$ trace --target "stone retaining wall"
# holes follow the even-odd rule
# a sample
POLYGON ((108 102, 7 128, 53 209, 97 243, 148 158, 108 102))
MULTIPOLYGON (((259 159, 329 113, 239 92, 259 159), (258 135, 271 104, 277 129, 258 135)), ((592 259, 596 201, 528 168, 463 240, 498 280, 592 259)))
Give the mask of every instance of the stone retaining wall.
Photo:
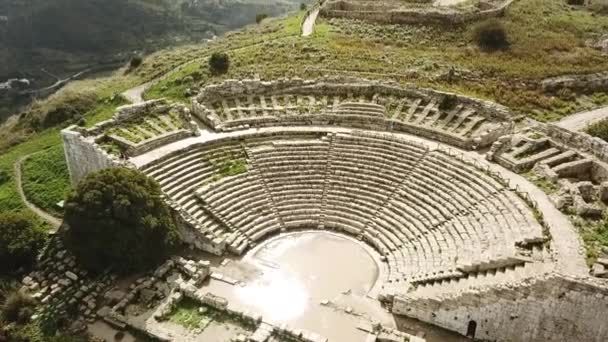
POLYGON ((608 162, 608 142, 601 139, 582 132, 575 132, 558 126, 554 124, 539 124, 537 128, 539 130, 558 143, 583 152, 591 154, 604 162, 608 162))
POLYGON ((384 24, 434 24, 459 25, 474 21, 478 21, 494 17, 502 16, 513 0, 503 1, 495 5, 487 2, 480 2, 480 7, 470 6, 464 8, 448 7, 433 7, 433 6, 418 8, 382 8, 382 6, 363 6, 357 3, 341 0, 327 2, 321 9, 320 14, 325 17, 330 17, 362 20, 384 24))
POLYGON ((586 278, 571 278, 559 275, 552 275, 543 279, 535 279, 528 282, 473 290, 463 293, 452 298, 422 299, 403 297, 395 297, 393 312, 436 325, 466 335, 470 325, 476 325, 475 338, 483 340, 523 342, 536 341, 608 341, 608 324, 605 318, 606 309, 608 305, 608 288, 604 282, 586 278))
POLYGON ((575 92, 588 93, 599 92, 608 90, 608 72, 599 73, 584 75, 568 75, 555 77, 546 79, 541 82, 541 87, 543 91, 553 93, 563 89, 567 89, 575 92))
POLYGON ((79 127, 75 126, 71 126, 61 132, 68 169, 72 185, 76 185, 89 173, 121 165, 121 161, 115 156, 109 154, 93 141, 86 139, 79 127))

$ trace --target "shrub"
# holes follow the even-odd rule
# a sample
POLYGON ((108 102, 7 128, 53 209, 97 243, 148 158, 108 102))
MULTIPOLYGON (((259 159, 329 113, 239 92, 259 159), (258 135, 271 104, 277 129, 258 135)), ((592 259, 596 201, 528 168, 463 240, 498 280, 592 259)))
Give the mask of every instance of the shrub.
POLYGON ((0 214, 0 272, 13 272, 18 270, 23 267, 28 267, 34 262, 39 250, 43 247, 46 237, 44 230, 35 222, 33 218, 24 213, 14 213, 6 212, 0 214))
POLYGON ((269 16, 265 13, 260 13, 258 14, 257 14, 255 19, 257 24, 260 24, 263 20, 267 18, 269 16))
POLYGON ((446 95, 441 98, 441 99, 438 106, 440 110, 449 110, 453 109, 456 105, 458 101, 458 99, 456 95, 446 95))
POLYGON ((227 72, 229 68, 230 62, 229 57, 226 53, 222 52, 214 52, 211 56, 209 60, 209 66, 212 73, 217 74, 223 74, 227 72))
POLYGON ((303 11, 307 10, 307 4, 303 3, 301 3, 300 6, 300 10, 303 11))
POLYGON ((588 126, 585 131, 590 135, 601 139, 608 142, 608 119, 604 119, 604 120, 599 121, 588 126))
POLYGON ((576 5, 580 6, 585 5, 585 0, 566 0, 567 4, 572 5, 576 5))
POLYGON ((17 290, 15 290, 7 296, 2 306, 2 319, 7 322, 15 322, 21 324, 27 323, 34 312, 35 302, 33 298, 32 298, 24 292, 17 290))
POLYGON ((141 270, 152 266, 163 259, 178 240, 177 227, 171 212, 161 198, 162 193, 158 184, 137 170, 122 168, 111 168, 88 175, 67 198, 65 205, 65 221, 69 227, 62 235, 66 245, 74 254, 81 265, 94 272, 99 272, 109 268, 121 273, 141 270))
POLYGON ((4 184, 5 183, 10 180, 11 177, 8 171, 4 169, 0 169, 0 185, 4 184))
POLYGON ((604 15, 608 15, 608 3, 593 3, 595 4, 591 4, 589 7, 591 11, 597 14, 604 15))
POLYGON ((490 19, 477 24, 473 29, 473 39, 480 48, 487 50, 497 50, 507 48, 509 45, 506 31, 502 23, 496 19, 490 19))
POLYGON ((143 58, 140 56, 133 56, 130 61, 129 65, 131 69, 135 69, 139 67, 142 63, 143 62, 143 58))

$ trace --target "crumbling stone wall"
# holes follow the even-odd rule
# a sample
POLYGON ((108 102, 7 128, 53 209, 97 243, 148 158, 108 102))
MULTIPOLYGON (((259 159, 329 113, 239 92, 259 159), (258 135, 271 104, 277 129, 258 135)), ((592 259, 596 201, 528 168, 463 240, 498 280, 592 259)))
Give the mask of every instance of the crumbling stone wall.
POLYGON ((608 288, 605 282, 589 279, 571 278, 559 275, 552 275, 547 278, 533 280, 529 282, 468 291, 452 298, 438 300, 409 298, 405 296, 395 298, 393 309, 394 313, 404 315, 467 335, 470 326, 475 325, 475 338, 482 340, 523 342, 538 341, 608 341, 608 322, 605 315, 608 304, 608 288))
POLYGON ((477 21, 504 15, 507 8, 513 1, 492 0, 488 1, 480 2, 478 6, 469 6, 461 8, 449 7, 437 7, 433 6, 423 7, 401 7, 392 5, 390 1, 385 2, 385 6, 376 4, 373 6, 345 0, 337 0, 333 1, 329 1, 321 8, 320 15, 328 17, 362 20, 384 24, 437 24, 460 25, 468 22, 477 21))
POLYGON ((554 124, 539 124, 537 128, 539 130, 557 142, 577 150, 592 154, 604 162, 608 162, 608 142, 601 139, 582 132, 575 132, 558 126, 554 124))
POLYGON ((549 78, 542 81, 541 84, 542 91, 553 93, 563 89, 567 89, 572 91, 584 93, 590 93, 608 90, 608 72, 603 72, 601 73, 583 75, 567 75, 549 78))

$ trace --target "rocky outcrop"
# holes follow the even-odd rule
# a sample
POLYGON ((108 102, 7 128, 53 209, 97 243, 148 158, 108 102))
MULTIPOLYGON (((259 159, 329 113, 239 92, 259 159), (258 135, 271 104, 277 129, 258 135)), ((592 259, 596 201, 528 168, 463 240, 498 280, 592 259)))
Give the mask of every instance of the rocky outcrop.
POLYGON ((585 93, 590 93, 608 90, 608 72, 600 73, 582 75, 568 75, 555 77, 546 79, 541 82, 541 87, 543 91, 553 93, 565 89, 576 92, 585 93))

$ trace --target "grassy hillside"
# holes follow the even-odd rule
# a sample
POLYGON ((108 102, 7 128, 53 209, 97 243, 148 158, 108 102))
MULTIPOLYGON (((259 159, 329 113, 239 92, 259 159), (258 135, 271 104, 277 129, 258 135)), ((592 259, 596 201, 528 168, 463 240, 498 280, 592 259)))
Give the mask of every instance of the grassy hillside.
MULTIPOLYGON (((573 9, 560 0, 530 0, 515 2, 500 21, 506 26, 510 49, 491 53, 480 50, 472 41, 473 26, 439 28, 419 26, 381 26, 345 20, 320 21, 315 34, 307 39, 296 37, 270 37, 261 44, 229 51, 234 66, 224 78, 236 78, 250 76, 254 72, 264 78, 288 76, 315 77, 324 75, 346 74, 370 78, 391 79, 404 83, 411 82, 424 86, 460 92, 499 102, 517 111, 543 121, 554 120, 578 110, 606 102, 606 97, 601 94, 587 94, 579 98, 567 92, 556 97, 542 93, 538 84, 543 78, 570 73, 589 73, 608 70, 608 60, 601 52, 586 46, 586 40, 608 30, 608 17, 581 10, 573 9), (447 76, 453 68, 455 76, 451 81, 447 76)), ((179 100, 185 100, 184 89, 195 85, 184 85, 179 81, 190 75, 203 75, 197 85, 220 80, 207 74, 205 67, 196 61, 173 73, 148 92, 149 97, 167 96, 179 100)))
MULTIPOLYGON (((85 69, 128 61, 130 55, 140 52, 151 52, 163 47, 181 45, 211 38, 224 32, 254 22, 256 13, 278 15, 299 7, 299 0, 279 0, 272 2, 257 0, 198 1, 190 0, 26 0, 6 0, 0 3, 0 16, 6 16, 9 20, 0 23, 0 60, 0 83, 10 78, 28 78, 31 82, 31 89, 41 88, 85 69)), ((4 118, 29 100, 29 96, 19 95, 15 92, 4 92, 0 91, 0 119, 4 118)))

